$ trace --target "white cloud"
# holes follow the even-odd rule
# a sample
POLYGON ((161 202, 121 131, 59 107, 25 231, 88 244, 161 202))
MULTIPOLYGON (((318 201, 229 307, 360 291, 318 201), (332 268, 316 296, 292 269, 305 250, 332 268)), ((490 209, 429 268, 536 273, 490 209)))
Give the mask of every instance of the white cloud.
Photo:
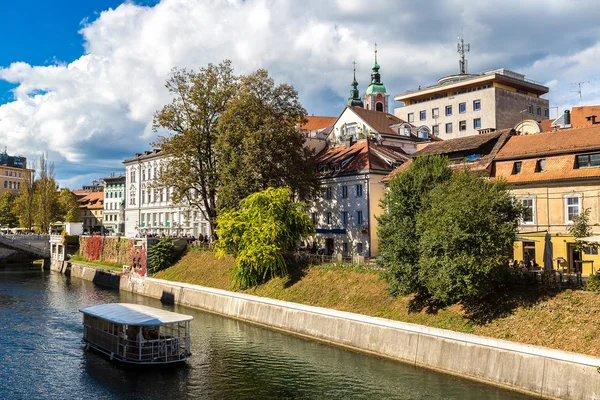
POLYGON ((102 12, 98 18, 81 29, 86 52, 73 62, 46 66, 32 66, 18 61, 0 70, 0 78, 18 85, 14 92, 15 100, 0 107, 0 140, 10 144, 10 152, 33 156, 44 150, 55 156, 59 177, 65 182, 77 182, 65 172, 77 163, 90 174, 97 167, 101 176, 110 164, 119 169, 121 159, 148 148, 154 136, 151 130, 152 113, 170 100, 164 84, 172 67, 198 68, 230 58, 237 73, 247 73, 258 68, 267 68, 277 81, 291 83, 297 88, 309 113, 334 115, 341 111, 352 79, 352 61, 356 59, 359 88, 364 91, 368 83, 373 57, 373 43, 377 42, 383 80, 392 96, 417 86, 430 84, 442 76, 457 71, 456 37, 462 32, 473 45, 469 58, 472 72, 504 67, 526 73, 528 78, 546 82, 552 88, 551 101, 562 107, 577 103, 571 82, 590 81, 583 89, 586 102, 600 102, 600 92, 594 72, 599 60, 598 31, 591 12, 580 12, 599 8, 594 1, 580 2, 576 10, 560 1, 512 2, 501 7, 496 2, 434 1, 421 3, 376 1, 214 0, 164 0, 152 7, 126 3, 115 9, 102 12))

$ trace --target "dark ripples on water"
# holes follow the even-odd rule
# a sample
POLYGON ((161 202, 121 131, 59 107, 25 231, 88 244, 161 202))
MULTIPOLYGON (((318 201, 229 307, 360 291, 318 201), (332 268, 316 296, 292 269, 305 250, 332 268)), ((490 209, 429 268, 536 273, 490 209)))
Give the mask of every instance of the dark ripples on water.
POLYGON ((155 300, 95 287, 92 283, 48 272, 32 271, 21 272, 0 270, 0 399, 175 399, 184 398, 219 399, 475 399, 527 399, 523 395, 465 380, 283 334, 240 322, 176 306, 177 311, 194 315, 192 326, 192 358, 185 367, 168 370, 140 371, 118 368, 102 357, 83 350, 80 308, 106 302, 132 302, 167 308, 155 300))

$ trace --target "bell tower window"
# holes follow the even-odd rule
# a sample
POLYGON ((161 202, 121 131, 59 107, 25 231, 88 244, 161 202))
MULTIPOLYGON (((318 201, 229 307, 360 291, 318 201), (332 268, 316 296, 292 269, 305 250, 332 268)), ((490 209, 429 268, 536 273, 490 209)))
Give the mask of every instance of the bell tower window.
POLYGON ((379 101, 376 105, 376 111, 381 112, 383 112, 383 104, 380 102, 379 101))

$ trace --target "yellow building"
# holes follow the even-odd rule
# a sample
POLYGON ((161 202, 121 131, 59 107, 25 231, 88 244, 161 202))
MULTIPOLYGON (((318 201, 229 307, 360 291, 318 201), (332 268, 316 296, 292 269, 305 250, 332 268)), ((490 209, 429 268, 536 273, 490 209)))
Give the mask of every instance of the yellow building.
POLYGON ((519 240, 515 245, 514 260, 532 259, 543 266, 543 258, 546 232, 550 232, 553 250, 553 265, 555 269, 588 275, 600 269, 600 260, 597 247, 589 246, 581 255, 576 249, 576 239, 567 232, 573 221, 573 217, 588 209, 591 211, 589 221, 594 234, 600 234, 600 125, 593 125, 588 127, 520 136, 511 136, 494 158, 494 167, 491 174, 492 178, 504 178, 511 186, 512 192, 528 211, 520 225, 519 240))
POLYGON ((9 156, 5 151, 0 153, 0 195, 7 191, 11 191, 14 195, 18 195, 21 185, 30 180, 35 170, 27 169, 26 157, 14 156, 9 156))
POLYGON ((97 192, 92 192, 78 200, 82 211, 83 231, 88 234, 95 233, 102 233, 104 228, 102 228, 104 217, 104 191, 99 191, 97 192))

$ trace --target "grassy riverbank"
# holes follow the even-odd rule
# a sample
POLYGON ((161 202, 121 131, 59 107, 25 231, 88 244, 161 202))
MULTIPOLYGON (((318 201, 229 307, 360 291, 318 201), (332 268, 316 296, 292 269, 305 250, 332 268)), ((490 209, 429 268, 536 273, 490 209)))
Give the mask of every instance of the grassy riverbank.
MULTIPOLYGON (((508 294, 505 299, 500 299, 506 306, 502 315, 488 322, 478 323, 470 318, 462 307, 456 305, 433 313, 425 311, 409 312, 410 297, 393 298, 386 290, 387 285, 380 273, 368 270, 318 266, 308 268, 290 279, 274 279, 267 283, 243 292, 259 296, 358 313, 469 333, 586 354, 600 357, 600 296, 585 291, 539 291, 534 288, 508 294)), ((216 259, 210 252, 189 252, 175 265, 154 275, 158 278, 195 284, 228 290, 232 290, 232 284, 228 271, 234 262, 232 258, 216 259)))

